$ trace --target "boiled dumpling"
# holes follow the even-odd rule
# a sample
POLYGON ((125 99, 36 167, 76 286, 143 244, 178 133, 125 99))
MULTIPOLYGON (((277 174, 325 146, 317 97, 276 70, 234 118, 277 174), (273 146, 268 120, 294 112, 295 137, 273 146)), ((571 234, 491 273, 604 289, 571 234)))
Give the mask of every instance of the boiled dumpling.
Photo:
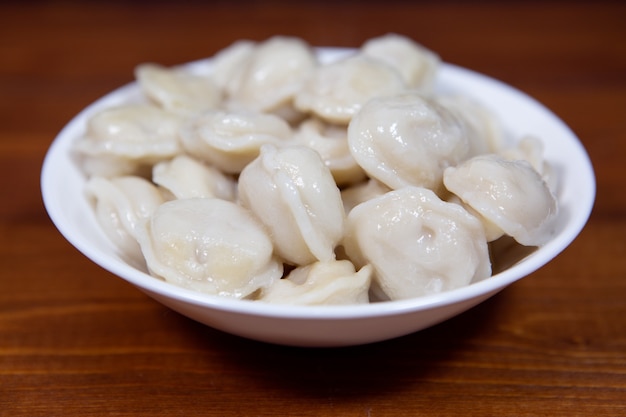
POLYGON ((369 302, 368 293, 372 275, 372 267, 367 265, 357 271, 352 263, 347 260, 319 262, 293 269, 286 278, 276 281, 264 291, 260 300, 266 302, 280 304, 313 305, 347 305, 364 304, 369 302))
POLYGON ((365 179, 365 173, 361 167, 357 164, 350 151, 347 140, 347 132, 345 126, 330 125, 318 119, 311 118, 301 123, 294 135, 294 139, 295 143, 310 147, 318 152, 330 170, 336 183, 340 186, 351 184, 365 179))
POLYGON ((135 68, 135 76, 143 92, 151 99, 166 110, 186 115, 216 108, 221 104, 221 93, 216 85, 210 77, 193 74, 181 69, 170 69, 157 64, 144 63, 135 68))
POLYGON ((87 175, 112 176, 142 173, 153 164, 172 157, 179 153, 180 149, 177 137, 182 121, 181 117, 152 105, 144 104, 129 104, 116 107, 108 108, 97 113, 88 120, 86 133, 81 139, 77 141, 74 148, 79 156, 82 167, 87 175))
POLYGON ((367 173, 391 188, 395 189, 410 185, 419 186, 439 191, 442 187, 442 176, 445 168, 457 164, 465 159, 470 151, 466 128, 460 119, 436 102, 416 92, 406 92, 399 94, 373 99, 366 104, 350 122, 348 130, 348 142, 354 157, 367 173))
POLYGON ((207 198, 214 197, 232 201, 236 200, 236 183, 234 179, 224 174, 217 169, 201 162, 187 155, 181 154, 168 161, 163 161, 153 166, 152 181, 159 186, 173 198, 194 198, 198 197, 207 198))
POLYGON ((543 155, 544 149, 544 144, 540 139, 534 136, 528 135, 522 137, 515 146, 501 149, 498 154, 509 160, 525 160, 540 174, 551 190, 556 191, 558 186, 557 177, 552 166, 545 160, 543 155))
POLYGON ((187 152, 227 173, 238 173, 250 162, 258 156, 260 147, 264 144, 270 143, 275 144, 291 139, 292 135, 291 127, 282 119, 274 115, 250 112, 242 112, 208 111, 192 119, 181 128, 180 136, 183 147, 187 152))
POLYGON ((488 221, 523 245, 536 246, 543 244, 550 238, 553 232, 551 224, 556 216, 558 207, 556 199, 542 177, 528 162, 520 160, 507 160, 497 155, 491 154, 474 157, 457 166, 446 169, 444 176, 445 187, 488 221))
POLYGON ((448 194, 445 201, 456 204, 460 205, 472 215, 478 218, 481 222, 483 226, 486 241, 489 243, 493 242, 505 235, 502 229, 485 218, 478 212, 470 206, 461 200, 457 195, 453 194, 448 194))
POLYGON ((272 244, 262 225, 247 210, 232 202, 214 198, 193 198, 168 201, 158 207, 147 224, 144 234, 140 240, 142 250, 150 273, 176 285, 210 294, 236 298, 243 298, 268 285, 282 276, 282 264, 274 258, 272 244))
POLYGON ((364 55, 379 59, 397 69, 401 74, 408 87, 418 89, 425 92, 433 91, 436 74, 441 62, 440 58, 437 54, 421 45, 409 38, 398 34, 391 33, 389 34, 370 39, 363 44, 361 48, 364 55))
POLYGON ((341 195, 346 213, 348 213, 359 204, 378 196, 382 195, 391 190, 389 187, 374 179, 369 179, 361 183, 350 186, 341 190, 341 195))
POLYGON ((266 226, 274 243, 276 253, 289 263, 297 265, 305 265, 318 260, 325 261, 335 260, 334 249, 343 235, 345 215, 339 191, 328 168, 324 163, 317 152, 304 146, 291 146, 279 148, 272 145, 263 145, 260 156, 247 166, 240 175, 238 188, 240 203, 251 210, 266 226))
POLYGON ((303 82, 318 64, 312 48, 301 39, 283 36, 275 36, 254 46, 251 50, 244 45, 239 46, 239 65, 232 69, 236 72, 233 78, 235 82, 230 84, 229 99, 233 102, 230 106, 257 111, 268 112, 276 110, 286 105, 290 105, 293 98, 300 89, 303 82))
POLYGON ((491 268, 487 245, 481 223, 459 205, 442 201, 430 190, 419 187, 408 186, 366 201, 354 208, 348 215, 346 235, 343 242, 345 253, 357 267, 370 264, 374 267, 375 273, 373 288, 377 298, 396 300, 432 294, 461 287, 490 276, 491 268))
POLYGON ((401 75, 397 70, 381 61, 358 54, 335 62, 319 66, 309 79, 305 82, 295 99, 295 107, 304 112, 313 114, 331 123, 347 124, 350 120, 368 100, 374 97, 397 93, 401 91, 406 87, 401 75))
POLYGON ((250 58, 256 46, 256 42, 249 40, 238 40, 215 54, 212 64, 212 78, 216 84, 226 96, 232 95, 240 88, 243 69, 250 58))
POLYGON ((499 121, 491 111, 481 104, 466 96, 446 94, 447 95, 439 95, 435 98, 438 103, 456 115, 459 119, 463 120, 466 130, 470 147, 469 155, 474 156, 482 154, 495 152, 501 148, 504 141, 504 134, 500 125, 499 121))
POLYGON ((138 239, 146 221, 164 200, 163 196, 153 184, 144 178, 133 176, 122 176, 109 179, 101 177, 93 177, 88 180, 86 186, 86 192, 89 199, 93 202, 96 217, 102 229, 109 238, 120 250, 123 256, 136 265, 144 265, 143 257, 138 243, 138 239))

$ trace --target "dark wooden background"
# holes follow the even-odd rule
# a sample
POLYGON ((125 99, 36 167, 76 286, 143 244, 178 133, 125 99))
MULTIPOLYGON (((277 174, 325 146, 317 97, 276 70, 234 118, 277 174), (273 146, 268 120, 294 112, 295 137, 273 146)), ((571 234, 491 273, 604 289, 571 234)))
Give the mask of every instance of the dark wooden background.
POLYGON ((522 1, 300 1, 182 1, 0 2, 0 375, 0 416, 366 416, 626 416, 626 200, 624 189, 626 146, 626 6, 622 2, 522 1), (361 347, 321 350, 280 347, 245 340, 207 328, 166 309, 120 279, 91 264, 61 237, 44 212, 39 189, 40 167, 48 146, 65 123, 86 105, 112 89, 131 80, 133 66, 146 60, 171 65, 209 56, 239 38, 262 40, 275 34, 299 36, 315 45, 359 46, 366 39, 388 32, 402 33, 438 52, 444 60, 494 76, 531 94, 556 112, 580 137, 594 162, 598 184, 597 202, 587 228, 566 251, 546 267, 466 313, 430 329, 395 340, 361 347))

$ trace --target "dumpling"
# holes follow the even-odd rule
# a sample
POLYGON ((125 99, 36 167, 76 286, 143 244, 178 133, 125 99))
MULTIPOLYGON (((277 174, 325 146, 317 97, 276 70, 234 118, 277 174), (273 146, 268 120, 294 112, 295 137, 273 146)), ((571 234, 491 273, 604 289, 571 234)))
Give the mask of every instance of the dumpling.
POLYGON ((344 206, 345 212, 348 213, 355 207, 360 204, 375 197, 382 195, 391 190, 390 188, 374 179, 368 179, 367 181, 345 188, 341 191, 341 195, 344 206))
POLYGON ((288 123, 275 115, 249 112, 228 112, 215 110, 206 112, 192 119, 181 128, 180 137, 183 148, 190 154, 212 165, 226 173, 233 174, 239 173, 245 166, 258 156, 260 147, 264 144, 270 143, 275 144, 291 139, 292 131, 288 123))
POLYGON ((242 171, 239 178, 238 189, 240 203, 254 213, 268 229, 277 254, 291 264, 304 265, 317 261, 329 261, 335 259, 334 249, 343 235, 345 216, 340 193, 327 166, 323 162, 317 152, 304 146, 291 146, 279 148, 272 145, 264 145, 259 156, 242 171))
POLYGON ((262 225, 247 210, 232 202, 214 198, 193 198, 168 201, 158 207, 147 224, 144 235, 140 239, 141 247, 150 273, 173 284, 209 294, 235 298, 244 298, 265 287, 282 276, 282 264, 273 255, 272 244, 262 225))
POLYGON ((122 176, 109 179, 101 177, 92 177, 87 181, 85 190, 88 197, 94 205, 96 218, 102 229, 111 241, 116 245, 127 260, 138 266, 144 264, 143 257, 139 246, 138 239, 146 221, 164 200, 163 196, 153 184, 144 178, 133 176, 122 176))
POLYGON ((544 149, 544 144, 540 139, 534 136, 528 135, 521 138, 519 142, 515 146, 506 148, 499 150, 498 154, 509 160, 525 160, 540 174, 551 190, 556 191, 558 186, 557 177, 552 166, 545 160, 543 155, 544 149))
POLYGON ((348 146, 347 137, 347 132, 345 126, 330 125, 318 119, 311 118, 301 123, 294 135, 294 142, 311 148, 317 151, 326 165, 328 166, 337 184, 342 186, 358 182, 365 178, 365 173, 355 160, 352 155, 348 146))
POLYGON ((251 56, 256 46, 256 42, 249 40, 239 40, 226 47, 219 51, 215 55, 213 59, 212 78, 216 84, 226 96, 232 95, 240 87, 243 70, 251 56))
POLYGON ((187 155, 181 154, 168 161, 163 161, 153 166, 152 181, 163 189, 170 197, 170 199, 176 198, 180 199, 187 198, 209 198, 214 197, 231 201, 235 201, 236 197, 236 183, 234 179, 224 174, 216 168, 205 164, 187 155))
MULTIPOLYGON (((445 201, 452 203, 457 204, 461 206, 471 214, 480 220, 483 226, 486 242, 491 243, 501 238, 504 234, 501 228, 488 220, 484 217, 478 212, 469 205, 467 204, 456 195, 449 193, 446 197, 445 201)), ((493 251, 491 253, 493 259, 493 251)))
POLYGON ((330 123, 347 124, 351 119, 367 101, 375 97, 397 93, 407 88, 400 74, 397 70, 381 61, 376 59, 357 54, 329 64, 318 66, 316 70, 304 84, 302 88, 295 97, 295 107, 303 112, 313 114, 330 123))
POLYGON ((87 175, 112 176, 143 173, 150 169, 151 165, 165 159, 168 159, 181 152, 178 140, 178 131, 182 123, 181 117, 152 105, 144 104, 128 104, 103 110, 93 116, 88 120, 86 134, 75 143, 74 148, 80 159, 81 166, 87 175))
POLYGON ((166 110, 185 115, 216 108, 221 104, 221 92, 210 77, 192 74, 181 69, 172 69, 156 64, 145 63, 136 67, 135 76, 143 92, 151 99, 166 110))
POLYGON ((442 178, 444 169, 457 164, 465 159, 470 151, 466 128, 460 119, 439 104, 417 92, 407 92, 399 94, 372 99, 355 115, 348 127, 348 141, 352 154, 361 167, 372 177, 394 189, 410 185, 428 188, 439 192, 442 188, 442 178))
POLYGON ((373 266, 375 273, 372 285, 373 292, 377 298, 396 300, 428 295, 461 287, 490 276, 491 268, 487 245, 481 223, 459 205, 442 201, 430 190, 419 187, 407 186, 367 201, 354 208, 348 215, 346 235, 342 244, 346 254, 357 267, 369 264, 373 266))
POLYGON ((336 261, 316 262, 312 264, 296 268, 290 272, 286 278, 276 281, 268 288, 263 291, 260 301, 278 304, 313 305, 347 305, 364 304, 369 302, 368 293, 372 275, 372 266, 366 265, 357 272, 353 264, 346 260, 336 261))
POLYGON ((504 135, 499 121, 491 111, 476 101, 464 95, 439 95, 435 97, 436 101, 464 121, 470 146, 469 156, 474 156, 482 154, 495 152, 501 148, 504 140, 504 135))
POLYGON ((383 61, 398 70, 409 88, 419 89, 420 91, 431 92, 434 87, 435 77, 440 65, 441 61, 440 57, 432 51, 417 43, 411 39, 402 35, 392 33, 370 39, 363 44, 361 48, 363 54, 383 61))
POLYGON ((541 176, 528 162, 520 160, 507 160, 495 154, 475 156, 456 167, 449 167, 444 174, 444 182, 447 189, 491 223, 523 245, 530 246, 538 246, 546 242, 553 233, 552 223, 558 213, 557 200, 541 176))
POLYGON ((234 102, 231 106, 236 109, 238 105, 245 109, 263 112, 270 112, 290 104, 297 91, 301 88, 303 82, 318 64, 312 48, 305 42, 298 38, 282 36, 275 36, 255 45, 250 51, 244 46, 240 46, 240 63, 237 68, 232 69, 237 72, 234 76, 235 82, 230 85, 228 98, 234 102))

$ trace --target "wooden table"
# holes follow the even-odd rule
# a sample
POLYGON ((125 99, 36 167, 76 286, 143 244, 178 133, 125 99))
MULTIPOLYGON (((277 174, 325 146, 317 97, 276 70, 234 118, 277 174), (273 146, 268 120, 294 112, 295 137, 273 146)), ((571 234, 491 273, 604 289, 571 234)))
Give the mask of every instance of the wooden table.
POLYGON ((0 6, 0 191, 0 416, 236 416, 394 416, 626 416, 626 196, 623 185, 626 151, 626 5, 615 2, 457 2, 361 1, 339 2, 235 1, 224 2, 164 1, 146 2, 2 2, 0 6), (39 172, 45 152, 58 131, 79 110, 103 94, 132 79, 132 69, 140 62, 151 61, 169 65, 206 57, 239 38, 262 40, 274 34, 296 35, 315 45, 359 46, 365 39, 388 32, 404 33, 441 54, 444 60, 496 77, 531 94, 556 112, 580 136, 596 168, 598 191, 597 202, 587 227, 573 244, 553 262, 470 311, 435 327, 398 339, 361 347, 316 350, 275 346, 244 340, 200 325, 165 308, 120 279, 92 264, 62 238, 44 212, 39 189, 39 172))

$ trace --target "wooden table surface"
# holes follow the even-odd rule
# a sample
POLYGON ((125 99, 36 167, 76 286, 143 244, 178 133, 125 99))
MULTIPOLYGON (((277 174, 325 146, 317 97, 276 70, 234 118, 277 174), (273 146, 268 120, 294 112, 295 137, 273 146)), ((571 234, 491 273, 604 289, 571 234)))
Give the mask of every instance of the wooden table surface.
POLYGON ((626 5, 619 2, 514 1, 502 2, 317 1, 313 2, 251 1, 157 1, 126 2, 1 2, 0 7, 0 294, 0 416, 235 416, 395 416, 626 416, 626 195, 623 183, 626 167, 626 5), (122 280, 95 266, 65 241, 46 216, 39 190, 40 167, 48 146, 65 123, 82 108, 105 93, 131 80, 134 65, 148 61, 171 65, 209 56, 239 38, 262 40, 276 34, 299 36, 314 45, 358 46, 366 39, 389 32, 403 33, 439 53, 444 60, 480 71, 524 90, 548 106, 576 132, 590 154, 597 176, 598 195, 592 216, 578 239, 549 265, 460 316, 415 334, 371 345, 337 349, 289 348, 245 340, 205 327, 163 307, 122 280))

